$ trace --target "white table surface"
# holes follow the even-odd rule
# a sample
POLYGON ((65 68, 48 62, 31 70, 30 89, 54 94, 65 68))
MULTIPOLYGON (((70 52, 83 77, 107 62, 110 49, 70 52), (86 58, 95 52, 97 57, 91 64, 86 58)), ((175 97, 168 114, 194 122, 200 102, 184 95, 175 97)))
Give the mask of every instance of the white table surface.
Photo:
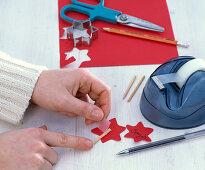
MULTIPOLYGON (((0 0, 0 50, 5 52, 14 57, 36 64, 45 65, 51 69, 59 68, 59 43, 58 20, 58 4, 57 0, 0 0)), ((129 131, 125 130, 121 135, 122 139, 120 142, 114 141, 109 141, 103 144, 100 142, 96 144, 92 150, 88 151, 80 151, 71 149, 59 148, 56 149, 60 155, 60 159, 58 163, 54 168, 56 170, 64 169, 85 170, 102 170, 106 169, 111 170, 134 170, 138 169, 143 170, 181 170, 185 169, 200 170, 205 170, 205 137, 202 137, 153 149, 127 156, 121 157, 114 155, 125 148, 147 143, 143 141, 135 144, 133 140, 122 137, 129 131)), ((175 136, 205 128, 205 125, 196 128, 183 130, 170 130, 158 127, 147 121, 142 115, 139 108, 140 97, 145 80, 130 103, 122 100, 123 93, 135 73, 138 81, 144 75, 147 77, 156 69, 158 65, 142 65, 140 66, 130 66, 98 68, 89 68, 90 71, 110 86, 112 91, 112 106, 109 118, 116 117, 119 124, 125 126, 128 124, 135 125, 141 120, 146 127, 150 127, 155 130, 150 136, 153 141, 175 136)), ((182 48, 178 48, 179 55, 191 55, 200 58, 205 59, 205 1, 201 0, 167 0, 169 10, 176 40, 182 40, 190 42, 190 46, 188 49, 182 48)), ((69 118, 54 112, 48 111, 33 105, 31 105, 26 112, 23 125, 18 127, 0 121, 0 132, 16 129, 30 127, 38 127, 43 124, 47 125, 49 130, 87 137, 93 139, 97 137, 89 131, 97 125, 85 126, 83 118, 69 118)))

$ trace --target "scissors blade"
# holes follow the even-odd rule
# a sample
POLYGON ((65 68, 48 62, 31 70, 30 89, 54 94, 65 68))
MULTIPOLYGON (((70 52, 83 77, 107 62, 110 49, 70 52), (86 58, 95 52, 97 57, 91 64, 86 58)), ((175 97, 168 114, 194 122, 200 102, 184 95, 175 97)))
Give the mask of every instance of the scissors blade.
POLYGON ((135 17, 125 14, 120 14, 122 15, 118 15, 117 18, 117 22, 121 24, 133 27, 149 30, 160 32, 164 32, 164 28, 162 27, 147 21, 143 20, 139 18, 135 17))

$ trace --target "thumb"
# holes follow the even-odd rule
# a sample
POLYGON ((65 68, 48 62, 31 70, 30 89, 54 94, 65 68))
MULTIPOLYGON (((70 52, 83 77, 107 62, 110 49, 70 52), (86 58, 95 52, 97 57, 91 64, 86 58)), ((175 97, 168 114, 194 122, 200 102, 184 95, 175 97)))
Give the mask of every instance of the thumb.
POLYGON ((67 104, 65 106, 66 112, 70 112, 74 113, 78 115, 94 121, 99 121, 103 119, 104 115, 103 111, 100 108, 93 104, 89 103, 86 102, 78 99, 72 96, 69 96, 67 102, 67 104))

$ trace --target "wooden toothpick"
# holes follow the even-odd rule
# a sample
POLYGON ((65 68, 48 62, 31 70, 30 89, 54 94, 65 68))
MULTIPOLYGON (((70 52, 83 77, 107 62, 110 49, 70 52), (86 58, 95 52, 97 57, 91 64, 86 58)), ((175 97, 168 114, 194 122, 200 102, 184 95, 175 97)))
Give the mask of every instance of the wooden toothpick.
POLYGON ((95 144, 102 138, 106 135, 111 131, 110 127, 108 130, 101 135, 94 141, 92 142, 95 144))
POLYGON ((140 81, 137 85, 136 87, 128 99, 127 102, 130 102, 136 92, 141 84, 145 78, 145 76, 143 76, 140 81))
POLYGON ((136 76, 135 74, 129 85, 125 92, 124 96, 123 97, 124 100, 127 95, 130 89, 134 82, 136 78, 136 76))

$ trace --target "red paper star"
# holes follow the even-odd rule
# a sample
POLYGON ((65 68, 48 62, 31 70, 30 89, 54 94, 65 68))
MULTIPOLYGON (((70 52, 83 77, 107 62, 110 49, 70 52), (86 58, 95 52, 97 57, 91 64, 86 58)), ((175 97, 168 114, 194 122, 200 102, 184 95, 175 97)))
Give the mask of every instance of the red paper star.
POLYGON ((151 142, 151 139, 147 136, 153 132, 153 129, 152 128, 148 128, 143 126, 142 122, 139 122, 136 126, 132 126, 128 125, 126 126, 129 131, 124 137, 130 138, 134 138, 135 143, 136 142, 140 142, 139 141, 143 140, 151 142))
MULTIPOLYGON (((104 143, 110 140, 113 140, 120 141, 121 139, 120 135, 126 128, 122 126, 119 126, 117 123, 116 118, 114 118, 110 120, 111 123, 109 127, 111 130, 107 135, 102 138, 101 139, 102 143, 104 143)), ((95 128, 90 131, 95 134, 100 136, 101 135, 104 133, 98 128, 95 128)))

